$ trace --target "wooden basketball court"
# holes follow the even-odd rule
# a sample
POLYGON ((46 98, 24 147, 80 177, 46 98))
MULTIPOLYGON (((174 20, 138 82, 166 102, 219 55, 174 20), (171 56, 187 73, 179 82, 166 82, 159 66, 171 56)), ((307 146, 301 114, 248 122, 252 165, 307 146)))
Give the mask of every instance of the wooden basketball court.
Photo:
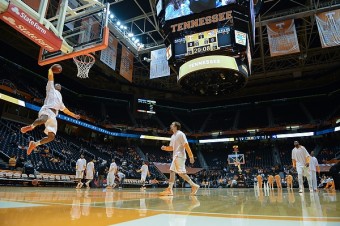
POLYGON ((221 225, 306 225, 339 225, 340 221, 339 202, 339 193, 334 191, 323 191, 316 193, 309 193, 306 189, 305 193, 299 194, 296 189, 292 193, 286 189, 270 191, 266 190, 259 191, 252 189, 207 189, 201 188, 196 196, 189 196, 190 189, 175 189, 174 197, 159 197, 158 193, 162 189, 148 189, 144 192, 137 189, 109 190, 103 189, 77 190, 70 188, 11 187, 0 187, 0 217, 2 226, 13 225, 19 226, 56 225, 92 225, 96 226, 105 225, 119 225, 123 226, 142 225, 204 226, 221 225))

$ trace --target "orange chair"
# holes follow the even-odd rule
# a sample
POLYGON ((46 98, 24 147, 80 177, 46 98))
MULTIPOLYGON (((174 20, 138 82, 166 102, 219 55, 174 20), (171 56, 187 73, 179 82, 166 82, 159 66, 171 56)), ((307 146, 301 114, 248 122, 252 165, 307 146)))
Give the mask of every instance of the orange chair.
POLYGON ((263 184, 262 186, 263 183, 263 180, 261 175, 258 175, 257 178, 258 184, 258 188, 262 189, 263 184))
POLYGON ((293 179, 292 175, 287 175, 286 177, 287 189, 290 189, 288 188, 293 189, 293 179))
POLYGON ((279 175, 275 175, 275 179, 277 187, 278 188, 282 188, 281 183, 281 177, 279 175))
POLYGON ((268 178, 268 184, 270 189, 274 189, 274 177, 271 175, 269 175, 268 178))

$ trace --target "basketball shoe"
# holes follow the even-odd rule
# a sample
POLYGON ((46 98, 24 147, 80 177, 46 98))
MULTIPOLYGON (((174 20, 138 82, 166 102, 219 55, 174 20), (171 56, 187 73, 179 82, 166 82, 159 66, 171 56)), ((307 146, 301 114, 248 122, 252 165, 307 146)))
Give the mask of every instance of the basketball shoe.
POLYGON ((26 133, 34 129, 35 128, 31 125, 27 125, 29 126, 25 126, 20 129, 21 133, 26 133))

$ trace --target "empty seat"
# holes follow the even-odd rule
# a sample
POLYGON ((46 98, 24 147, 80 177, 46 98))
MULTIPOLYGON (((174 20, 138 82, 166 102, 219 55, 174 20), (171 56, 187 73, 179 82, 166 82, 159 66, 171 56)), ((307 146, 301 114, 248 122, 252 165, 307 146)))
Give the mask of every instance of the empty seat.
POLYGON ((21 173, 14 173, 12 177, 16 179, 22 178, 21 177, 21 173))
POLYGON ((28 177, 28 175, 27 174, 23 174, 21 175, 22 179, 27 179, 28 177))
POLYGON ((8 172, 5 174, 6 178, 12 178, 13 177, 13 173, 12 172, 8 172))

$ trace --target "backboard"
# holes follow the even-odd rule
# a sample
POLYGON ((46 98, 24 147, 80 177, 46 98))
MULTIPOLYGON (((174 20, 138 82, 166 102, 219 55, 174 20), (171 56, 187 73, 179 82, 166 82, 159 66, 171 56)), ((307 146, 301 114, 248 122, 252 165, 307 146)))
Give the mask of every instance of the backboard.
POLYGON ((50 64, 67 59, 104 49, 108 46, 109 29, 108 28, 109 3, 103 4, 104 0, 71 0, 49 1, 44 0, 38 1, 4 0, 0 0, 0 19, 35 43, 41 47, 38 63, 42 65, 50 64))
POLYGON ((245 161, 244 154, 230 154, 232 155, 228 155, 228 164, 231 165, 229 164, 237 165, 238 163, 241 164, 245 164, 245 161))
POLYGON ((62 13, 62 7, 58 8, 56 16, 48 19, 54 26, 62 30, 62 38, 70 48, 65 50, 61 49, 55 52, 50 52, 43 48, 41 48, 38 62, 41 66, 57 62, 104 49, 108 47, 108 41, 109 33, 108 24, 109 4, 104 5, 95 0, 81 1, 83 0, 69 0, 65 17, 61 15, 62 13), (60 26, 60 20, 65 20, 62 29, 60 26))

